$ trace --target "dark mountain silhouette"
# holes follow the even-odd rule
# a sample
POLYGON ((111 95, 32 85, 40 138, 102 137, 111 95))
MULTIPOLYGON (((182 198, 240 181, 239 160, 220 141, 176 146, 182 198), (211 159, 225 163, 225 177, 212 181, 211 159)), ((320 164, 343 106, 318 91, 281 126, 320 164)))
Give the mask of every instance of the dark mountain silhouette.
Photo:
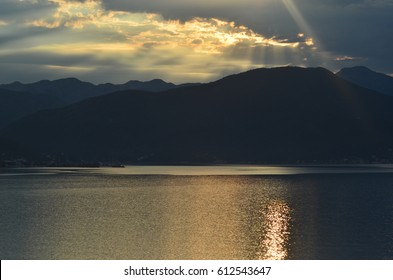
POLYGON ((269 69, 258 69, 227 77, 212 83, 191 87, 179 88, 159 93, 135 91, 124 91, 86 100, 60 109, 41 111, 17 122, 2 131, 1 136, 39 153, 68 160, 119 160, 125 162, 163 163, 206 162, 244 162, 265 163, 330 162, 392 160, 393 136, 393 98, 349 83, 323 68, 307 68, 286 67, 269 69))
POLYGON ((16 82, 9 84, 0 85, 0 88, 21 92, 30 92, 37 95, 42 94, 51 95, 59 99, 65 104, 71 104, 88 98, 95 97, 117 91, 126 90, 139 90, 157 92, 185 86, 190 86, 188 85, 177 85, 165 82, 162 80, 157 79, 146 82, 132 80, 124 84, 118 84, 118 85, 109 83, 97 85, 88 82, 84 82, 74 78, 67 78, 52 81, 44 80, 38 82, 27 84, 16 82))
POLYGON ((19 82, 15 82, 10 84, 0 85, 1 88, 7 89, 20 92, 29 92, 38 95, 43 94, 47 95, 51 95, 61 100, 66 104, 77 102, 90 97, 97 96, 96 86, 92 84, 87 82, 83 82, 75 78, 65 78, 67 79, 54 80, 56 81, 43 80, 38 82, 27 84, 23 84, 19 82))
MULTIPOLYGON (((115 91, 126 90, 141 90, 145 91, 158 92, 167 90, 172 89, 178 87, 178 86, 172 83, 168 83, 160 79, 155 79, 148 82, 143 82, 135 80, 130 81, 124 84, 117 85, 113 85, 111 92, 115 91)), ((98 85, 101 86, 102 88, 102 85, 98 85)))
POLYGON ((59 107, 65 105, 62 101, 55 97, 47 94, 35 95, 30 93, 24 92, 17 92, 4 89, 0 89, 0 128, 1 128, 22 117, 36 112, 43 109, 54 108, 59 107))
POLYGON ((67 78, 53 81, 43 80, 35 83, 25 84, 18 82, 0 85, 0 128, 5 126, 18 119, 43 109, 58 108, 93 97, 104 95, 112 92, 131 89, 157 92, 180 87, 192 86, 193 84, 176 85, 171 83, 167 83, 161 80, 157 79, 148 82, 134 81, 130 81, 124 84, 115 85, 110 83, 97 85, 81 81, 75 78, 67 78))
POLYGON ((385 94, 393 96, 393 78, 385 74, 376 72, 371 70, 366 67, 362 66, 355 66, 357 67, 344 68, 337 73, 338 76, 346 80, 366 88, 378 91, 385 94))

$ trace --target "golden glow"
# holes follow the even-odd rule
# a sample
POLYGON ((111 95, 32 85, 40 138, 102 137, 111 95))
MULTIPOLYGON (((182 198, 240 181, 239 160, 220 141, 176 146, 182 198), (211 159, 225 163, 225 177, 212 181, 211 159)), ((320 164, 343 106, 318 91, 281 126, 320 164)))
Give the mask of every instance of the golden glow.
POLYGON ((46 68, 51 69, 57 70, 70 71, 78 72, 83 71, 91 71, 92 69, 88 67, 78 67, 74 66, 72 67, 68 66, 50 65, 46 65, 46 68))
POLYGON ((312 38, 307 38, 305 42, 306 45, 309 46, 314 46, 314 42, 312 38))
POLYGON ((263 225, 265 234, 262 240, 261 245, 261 253, 259 257, 261 259, 277 260, 281 260, 286 259, 288 255, 288 251, 287 246, 290 233, 289 231, 291 216, 291 210, 285 202, 280 201, 276 201, 276 202, 269 204, 266 211, 264 215, 265 220, 263 225))
POLYGON ((52 5, 47 9, 43 10, 39 17, 23 19, 23 25, 28 28, 34 28, 56 30, 56 32, 33 32, 34 37, 30 38, 28 46, 19 45, 18 49, 10 49, 6 51, 12 55, 37 52, 43 57, 51 57, 41 67, 48 65, 58 66, 58 69, 68 69, 71 76, 73 67, 85 67, 89 77, 93 77, 95 72, 103 73, 105 69, 112 67, 131 75, 136 79, 154 78, 158 77, 175 82, 210 81, 225 74, 238 72, 253 68, 292 64, 297 64, 303 60, 297 58, 297 53, 312 52, 314 43, 313 38, 298 34, 291 39, 274 36, 265 36, 243 25, 225 19, 196 17, 185 21, 165 19, 162 15, 155 13, 131 12, 107 10, 101 0, 74 1, 68 0, 48 0, 52 5), (66 56, 74 59, 65 60, 66 56), (68 66, 64 61, 70 61, 68 66))
POLYGON ((155 44, 164 44, 174 46, 184 46, 199 52, 217 54, 222 53, 226 47, 232 46, 241 43, 245 43, 251 46, 270 46, 297 47, 300 42, 289 42, 285 39, 267 38, 244 26, 239 26, 232 22, 214 18, 209 19, 197 17, 185 22, 181 22, 178 20, 164 20, 161 15, 149 13, 137 13, 113 11, 106 11, 103 6, 101 1, 70 2, 63 0, 52 0, 57 6, 56 11, 45 19, 34 20, 28 23, 30 25, 43 28, 52 28, 66 27, 74 29, 80 29, 92 27, 102 30, 109 29, 113 32, 123 35, 132 45, 155 44), (194 43, 198 40, 198 44, 194 43))
POLYGON ((35 20, 27 24, 32 26, 48 28, 50 29, 59 27, 60 26, 60 22, 48 22, 41 20, 35 20))
POLYGON ((363 59, 359 57, 345 56, 339 56, 337 57, 333 60, 338 61, 347 61, 358 60, 363 59))
POLYGON ((129 44, 123 43, 105 43, 107 44, 99 43, 93 43, 89 44, 79 43, 71 43, 66 45, 60 44, 50 44, 39 46, 32 48, 32 50, 44 52, 55 52, 59 54, 66 54, 71 52, 74 54, 82 54, 86 53, 90 51, 94 51, 98 52, 103 51, 107 52, 110 51, 116 52, 121 51, 128 52, 133 49, 129 44))

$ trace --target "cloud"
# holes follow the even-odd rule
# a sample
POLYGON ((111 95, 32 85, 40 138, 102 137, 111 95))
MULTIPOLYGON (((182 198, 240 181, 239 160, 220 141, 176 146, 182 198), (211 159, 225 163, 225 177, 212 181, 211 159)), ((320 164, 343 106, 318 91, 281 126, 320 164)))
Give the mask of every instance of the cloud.
MULTIPOLYGON (((220 18, 212 18, 194 17, 184 21, 177 19, 168 19, 157 13, 152 13, 108 10, 101 0, 76 1, 58 0, 50 0, 48 8, 38 16, 27 17, 17 26, 26 28, 16 33, 27 35, 20 38, 8 39, 8 44, 14 45, 16 40, 20 41, 16 49, 10 47, 0 53, 0 63, 20 65, 34 65, 44 71, 49 70, 60 75, 67 73, 92 78, 97 82, 108 81, 123 82, 128 79, 124 74, 133 73, 137 79, 161 77, 175 82, 196 81, 208 81, 216 78, 227 69, 245 69, 266 65, 260 58, 256 59, 254 53, 266 49, 289 49, 293 52, 300 51, 311 51, 312 39, 306 36, 300 37, 296 33, 290 38, 263 35, 243 25, 220 18), (115 77, 111 68, 122 69, 124 73, 120 77, 115 77), (236 50, 244 50, 244 55, 239 55, 236 50), (26 33, 34 34, 32 39, 26 33)), ((30 1, 30 5, 41 4, 30 1)), ((7 45, 7 38, 3 39, 3 43, 7 45)), ((282 61, 288 63, 283 56, 282 61)), ((271 60, 266 56, 266 61, 271 60)))
POLYGON ((365 58, 359 57, 343 56, 338 56, 333 60, 338 61, 356 61, 365 60, 365 58))
MULTIPOLYGON (((26 23, 31 26, 53 29, 52 28, 90 29, 93 27, 97 32, 106 31, 110 31, 114 33, 123 34, 130 44, 139 46, 142 44, 155 44, 194 47, 196 51, 218 53, 224 48, 239 43, 247 42, 251 45, 279 46, 296 47, 301 42, 289 42, 285 39, 278 39, 274 37, 267 38, 242 25, 237 25, 232 20, 231 22, 215 18, 204 18, 196 17, 184 22, 177 20, 166 20, 160 14, 150 13, 142 13, 111 11, 105 10, 101 1, 93 0, 89 0, 82 2, 77 1, 55 0, 50 1, 58 5, 57 10, 52 14, 43 19, 36 20, 26 23), (199 45, 194 43, 199 41, 199 45)), ((309 37, 307 42, 313 41, 309 37)))
MULTIPOLYGON (((141 0, 126 1, 122 0, 0 0, 0 63, 10 71, 17 68, 18 74, 30 77, 34 74, 27 71, 35 68, 34 77, 38 73, 61 77, 74 75, 98 82, 106 81, 123 82, 129 79, 150 79, 158 77, 175 82, 198 81, 208 81, 234 71, 266 66, 288 65, 323 66, 334 70, 352 63, 364 63, 378 71, 392 73, 393 52, 389 49, 393 42, 391 27, 393 23, 393 0, 313 0, 242 0, 202 0, 198 1, 172 0, 149 1, 141 0)), ((3 82, 11 73, 0 75, 3 82)))

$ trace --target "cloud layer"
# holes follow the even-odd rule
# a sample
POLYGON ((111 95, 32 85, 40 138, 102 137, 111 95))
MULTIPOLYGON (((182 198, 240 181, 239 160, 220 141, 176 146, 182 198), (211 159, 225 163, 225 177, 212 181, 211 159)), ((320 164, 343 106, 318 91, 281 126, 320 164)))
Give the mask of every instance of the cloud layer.
POLYGON ((389 58, 386 45, 393 39, 388 25, 392 20, 383 14, 391 10, 393 1, 356 1, 316 0, 311 4, 304 0, 243 0, 195 1, 173 0, 150 1, 90 0, 83 1, 61 0, 0 0, 2 7, 0 14, 0 83, 15 80, 30 81, 45 78, 58 78, 66 76, 74 76, 94 82, 124 82, 130 79, 146 80, 158 77, 175 82, 198 81, 208 81, 230 73, 257 67, 284 65, 325 66, 333 70, 343 65, 370 63, 383 71, 392 72, 392 68, 378 62, 383 56, 389 58), (378 41, 376 32, 371 33, 370 23, 363 25, 361 31, 357 29, 348 32, 356 18, 370 17, 364 12, 373 8, 380 17, 380 30, 384 31, 378 41), (369 46, 376 46, 387 53, 372 54, 369 46), (342 11, 335 14, 336 20, 332 21, 332 11, 342 11), (311 13, 321 14, 316 19, 311 13), (351 15, 351 20, 347 20, 344 15, 351 15), (330 28, 338 28, 333 32, 330 28))

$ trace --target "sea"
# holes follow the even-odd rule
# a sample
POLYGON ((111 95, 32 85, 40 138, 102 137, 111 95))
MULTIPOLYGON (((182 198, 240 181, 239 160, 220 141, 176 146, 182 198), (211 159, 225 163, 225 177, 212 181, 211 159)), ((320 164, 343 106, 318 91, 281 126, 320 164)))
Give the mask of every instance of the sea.
POLYGON ((393 165, 339 165, 287 166, 218 165, 214 166, 127 166, 123 168, 0 168, 0 259, 42 259, 187 260, 223 260, 240 259, 253 260, 264 259, 281 260, 285 259, 304 260, 372 260, 393 259, 393 165))

